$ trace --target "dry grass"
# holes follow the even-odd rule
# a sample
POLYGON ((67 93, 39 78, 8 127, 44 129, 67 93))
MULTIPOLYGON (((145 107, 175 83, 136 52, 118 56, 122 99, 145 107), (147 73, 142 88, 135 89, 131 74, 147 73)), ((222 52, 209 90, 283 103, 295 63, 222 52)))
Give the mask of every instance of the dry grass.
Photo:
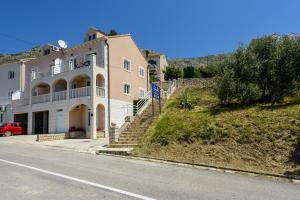
POLYGON ((259 104, 250 106, 232 105, 224 107, 218 106, 216 97, 213 96, 210 90, 196 87, 184 88, 177 92, 172 99, 168 101, 162 114, 148 130, 146 135, 139 148, 135 149, 133 154, 201 164, 215 165, 225 167, 230 167, 258 171, 271 172, 283 174, 300 174, 300 98, 290 98, 283 104, 272 107, 266 104, 259 104), (179 109, 177 105, 180 94, 184 89, 189 93, 190 99, 196 106, 191 110, 179 109))

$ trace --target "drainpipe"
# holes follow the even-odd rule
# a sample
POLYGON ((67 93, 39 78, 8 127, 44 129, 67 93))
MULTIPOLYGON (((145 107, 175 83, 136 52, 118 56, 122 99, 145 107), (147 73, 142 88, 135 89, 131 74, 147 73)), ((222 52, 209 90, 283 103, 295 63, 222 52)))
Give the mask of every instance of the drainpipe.
POLYGON ((108 130, 110 130, 110 120, 111 122, 110 117, 110 69, 109 65, 110 67, 109 51, 109 47, 108 38, 107 40, 106 38, 105 43, 107 46, 107 67, 108 73, 107 71, 108 77, 107 76, 108 82, 107 88, 108 92, 107 90, 108 102, 108 109, 107 107, 108 113, 108 130))

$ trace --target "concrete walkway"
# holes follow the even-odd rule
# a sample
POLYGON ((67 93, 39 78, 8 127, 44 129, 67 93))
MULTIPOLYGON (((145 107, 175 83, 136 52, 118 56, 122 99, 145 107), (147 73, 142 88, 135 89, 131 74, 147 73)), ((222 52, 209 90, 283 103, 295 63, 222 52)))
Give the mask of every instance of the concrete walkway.
POLYGON ((37 142, 36 139, 36 135, 19 135, 21 136, 1 137, 0 138, 0 144, 28 144, 36 146, 55 148, 58 148, 64 150, 68 150, 78 152, 82 152, 91 153, 93 154, 100 150, 107 149, 106 147, 108 144, 108 138, 101 138, 96 140, 88 139, 71 139, 59 140, 49 141, 37 142))

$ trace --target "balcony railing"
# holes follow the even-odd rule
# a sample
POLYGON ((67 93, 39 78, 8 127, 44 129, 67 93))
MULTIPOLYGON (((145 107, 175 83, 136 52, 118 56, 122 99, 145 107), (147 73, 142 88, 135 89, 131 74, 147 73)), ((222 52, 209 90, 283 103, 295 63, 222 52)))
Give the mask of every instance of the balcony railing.
MULTIPOLYGON (((32 81, 35 80, 40 79, 44 77, 48 77, 57 75, 58 74, 83 68, 88 68, 92 67, 97 66, 96 61, 96 55, 93 56, 89 59, 91 60, 85 60, 85 62, 83 58, 77 58, 78 62, 74 66, 74 62, 73 64, 70 64, 70 62, 65 61, 60 65, 50 64, 49 72, 41 72, 37 70, 38 71, 32 71, 31 75, 31 79, 32 81)), ((105 66, 100 66, 103 67, 105 66)))
POLYGON ((32 104, 36 104, 41 103, 50 102, 50 94, 46 94, 42 95, 32 96, 32 104))
POLYGON ((105 97, 105 91, 104 87, 102 87, 96 86, 96 96, 99 97, 105 97))
POLYGON ((58 101, 65 100, 67 97, 67 91, 65 90, 66 91, 53 92, 52 96, 52 100, 54 101, 58 101))
POLYGON ((91 87, 89 86, 85 87, 84 87, 73 89, 70 90, 70 98, 77 98, 89 96, 91 95, 91 87))
POLYGON ((29 99, 28 98, 24 98, 22 99, 12 100, 12 106, 15 107, 19 107, 29 105, 29 99))

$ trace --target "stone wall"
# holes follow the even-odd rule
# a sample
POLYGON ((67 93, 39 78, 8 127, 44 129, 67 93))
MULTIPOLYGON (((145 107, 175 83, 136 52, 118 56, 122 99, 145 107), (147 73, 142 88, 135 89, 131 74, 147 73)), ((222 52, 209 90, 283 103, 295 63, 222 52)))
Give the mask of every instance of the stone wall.
POLYGON ((41 134, 37 135, 37 137, 36 141, 40 142, 47 141, 59 140, 63 140, 67 138, 66 134, 64 133, 60 133, 62 134, 41 134))

